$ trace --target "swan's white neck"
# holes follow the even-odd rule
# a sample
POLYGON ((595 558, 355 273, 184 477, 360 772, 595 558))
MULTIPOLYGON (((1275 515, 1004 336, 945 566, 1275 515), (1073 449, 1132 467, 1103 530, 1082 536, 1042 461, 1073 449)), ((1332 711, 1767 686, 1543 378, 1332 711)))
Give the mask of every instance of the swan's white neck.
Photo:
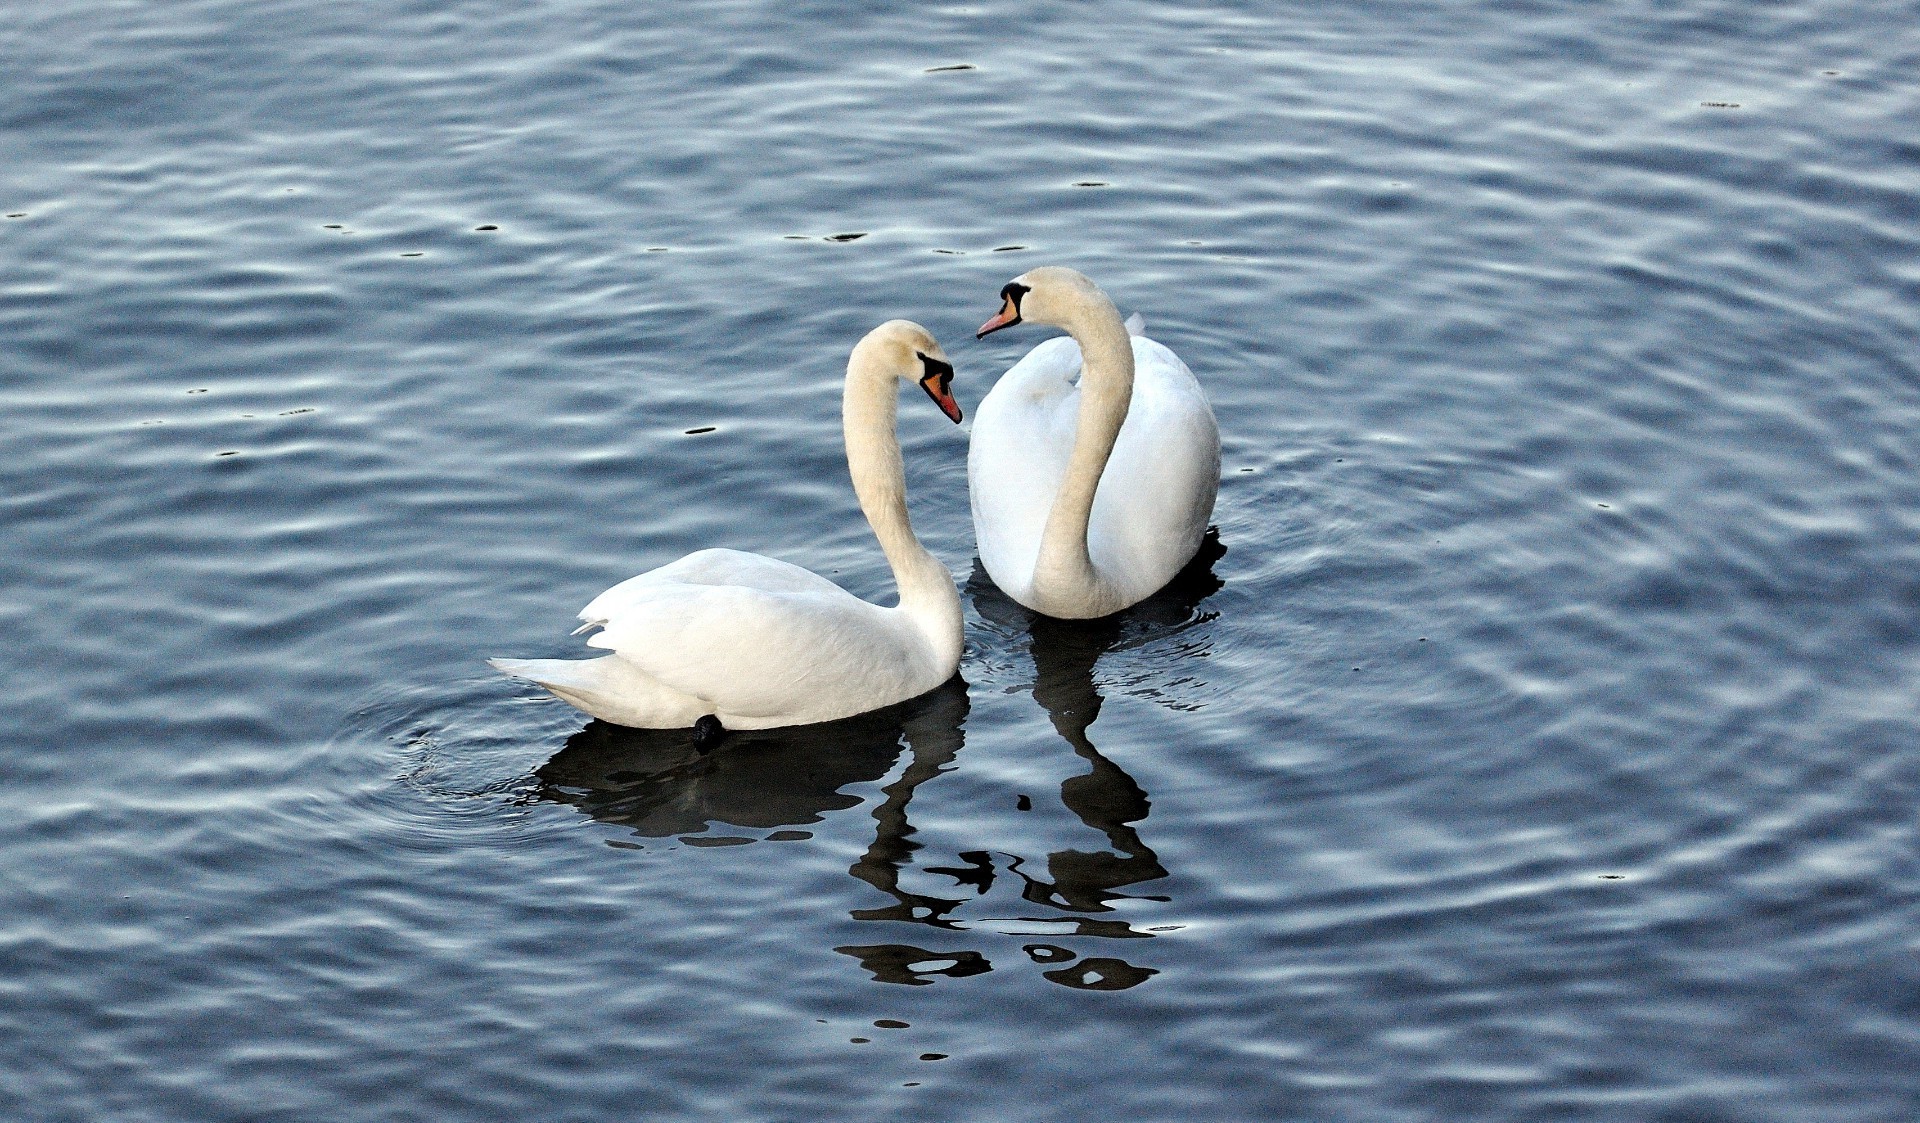
POLYGON ((1076 297, 1051 315, 1051 323, 1067 331, 1080 347, 1083 365, 1079 383, 1080 399, 1075 440, 1064 479, 1045 524, 1033 577, 1033 595, 1047 614, 1073 618, 1094 618, 1120 609, 1126 599, 1097 572, 1090 555, 1087 534, 1098 486, 1131 404, 1135 370, 1131 338, 1114 304, 1097 290, 1076 297))
POLYGON ((949 570, 917 540, 912 528, 905 495, 905 471, 896 431, 896 407, 902 380, 871 355, 857 350, 850 362, 843 400, 843 426, 847 458, 853 486, 863 511, 893 571, 899 594, 898 611, 904 613, 927 639, 934 659, 956 664, 961 651, 963 626, 960 598, 949 570))

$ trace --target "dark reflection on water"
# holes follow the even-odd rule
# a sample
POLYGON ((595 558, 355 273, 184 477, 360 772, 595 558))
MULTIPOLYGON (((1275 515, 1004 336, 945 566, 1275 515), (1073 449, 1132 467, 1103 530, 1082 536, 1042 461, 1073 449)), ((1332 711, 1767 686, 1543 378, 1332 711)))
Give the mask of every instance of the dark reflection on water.
MULTIPOLYGON (((965 902, 965 898, 944 898, 910 892, 901 887, 901 873, 921 846, 910 838, 915 831, 907 816, 908 805, 919 786, 948 769, 964 743, 963 722, 968 709, 963 689, 957 705, 948 709, 949 722, 937 725, 931 723, 904 730, 913 757, 899 778, 882 790, 883 802, 872 812, 876 825, 874 841, 849 871, 853 876, 894 899, 892 905, 852 911, 854 919, 911 921, 957 930, 963 926, 947 917, 965 902)), ((975 882, 969 870, 955 872, 956 885, 979 884, 983 893, 988 883, 975 882)), ((985 855, 962 855, 962 860, 983 859, 985 855)), ((988 969, 983 958, 979 970, 988 969)))
MULTIPOLYGON (((1094 669, 1102 654, 1174 633, 1209 618, 1199 612, 1199 603, 1223 586, 1211 568, 1226 553, 1216 531, 1210 531, 1194 561, 1163 591, 1127 611, 1094 621, 1065 621, 1034 614, 1004 596, 977 565, 967 591, 981 617, 1003 628, 1023 628, 1030 633, 1034 668, 1033 697, 1044 707, 1055 730, 1091 767, 1087 773, 1062 782, 1060 801, 1087 825, 1107 836, 1109 849, 1101 851, 1062 850, 1049 855, 1044 877, 1015 860, 1008 868, 1024 881, 1022 896, 1030 902, 1081 913, 1112 912, 1110 901, 1127 897, 1118 889, 1166 877, 1166 870, 1132 825, 1148 817, 1150 804, 1147 794, 1126 771, 1100 753, 1087 735, 1104 701, 1095 685, 1094 669)), ((1126 937, 1147 936, 1123 924, 1081 918, 1079 934, 1126 937)))
MULTIPOLYGON (((688 731, 634 731, 595 720, 536 771, 532 798, 572 805, 597 821, 628 828, 642 838, 674 838, 693 846, 742 844, 757 839, 705 832, 719 825, 756 831, 773 841, 805 839, 807 832, 778 829, 813 824, 864 801, 848 789, 883 779, 908 754, 899 776, 880 790, 872 841, 847 872, 892 901, 850 911, 856 920, 913 923, 960 934, 978 926, 962 910, 989 895, 1003 873, 1018 879, 1020 900, 1054 912, 997 918, 1000 923, 1041 925, 1042 931, 1108 939, 1147 939, 1153 934, 1096 914, 1114 912, 1113 902, 1139 896, 1120 891, 1166 877, 1168 872, 1135 827, 1151 813, 1149 795, 1131 775, 1101 753, 1087 735, 1104 702, 1093 673, 1102 655, 1183 630, 1211 618, 1198 606, 1222 585, 1211 567, 1226 552, 1212 532, 1198 557, 1166 590, 1131 610, 1096 621, 1061 621, 1035 615, 1006 598, 977 566, 966 591, 983 620, 1002 634, 1026 635, 1034 672, 1031 690, 1058 734, 1090 768, 1060 783, 1060 804, 1107 841, 1105 850, 1055 849, 1040 863, 981 840, 980 847, 956 852, 952 863, 919 867, 954 883, 952 895, 914 891, 902 882, 921 848, 908 809, 921 786, 952 769, 965 743, 968 686, 960 676, 923 697, 857 718, 792 729, 737 733, 708 755, 697 752, 688 731)), ((983 950, 891 942, 834 949, 859 961, 877 981, 916 985, 986 973, 994 967, 983 950)), ((1050 981, 1079 990, 1129 989, 1159 972, 1112 957, 1088 956, 1048 943, 1023 948, 1050 981)))
POLYGON ((962 978, 992 971, 991 963, 981 953, 971 950, 936 951, 905 944, 842 945, 834 950, 858 959, 877 981, 909 985, 930 985, 936 976, 962 978))
POLYGON ((859 805, 861 798, 842 789, 880 779, 895 765, 904 739, 917 747, 922 743, 951 743, 946 759, 957 749, 967 706, 965 682, 957 677, 939 689, 900 705, 842 721, 781 730, 732 733, 713 753, 699 754, 688 730, 634 730, 595 720, 570 738, 564 748, 535 771, 536 798, 571 804, 598 821, 627 827, 643 838, 697 835, 716 823, 757 830, 819 823, 826 814, 859 805))

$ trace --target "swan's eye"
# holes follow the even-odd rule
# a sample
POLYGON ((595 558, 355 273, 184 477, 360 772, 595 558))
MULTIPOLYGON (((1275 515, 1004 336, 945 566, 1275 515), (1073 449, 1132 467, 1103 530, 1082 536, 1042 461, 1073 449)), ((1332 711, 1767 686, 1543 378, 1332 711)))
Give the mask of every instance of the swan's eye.
POLYGON ((936 385, 940 393, 946 393, 954 374, 951 364, 919 352, 915 352, 922 362, 925 372, 920 380, 923 385, 929 385, 930 391, 936 385))
POLYGON ((919 384, 950 420, 957 424, 962 420, 961 408, 951 395, 949 387, 954 373, 952 366, 943 360, 932 357, 917 351, 926 373, 919 379, 919 384))
POLYGON ((1001 289, 1001 295, 1003 299, 1010 303, 1015 313, 1019 312, 1022 297, 1031 290, 1026 286, 1011 281, 1001 289))

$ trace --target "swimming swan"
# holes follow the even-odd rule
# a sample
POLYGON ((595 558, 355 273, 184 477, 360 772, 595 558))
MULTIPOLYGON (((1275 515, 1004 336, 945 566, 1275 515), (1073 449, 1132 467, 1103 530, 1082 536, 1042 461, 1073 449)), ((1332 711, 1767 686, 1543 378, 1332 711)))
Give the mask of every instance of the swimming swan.
POLYGON ((1220 466, 1218 426, 1204 393, 1185 364, 1165 346, 1146 338, 1138 315, 1124 324, 1113 302, 1085 276, 1069 268, 1041 267, 1024 274, 1002 288, 1003 309, 979 329, 979 336, 1028 321, 1062 327, 1071 337, 1044 341, 1004 374, 977 408, 968 457, 969 488, 979 557, 995 583, 1019 604, 1048 616, 1072 619, 1098 618, 1131 606, 1164 587, 1197 552, 1216 501, 1220 466))
POLYGON ((706 549, 614 585, 581 610, 582 632, 599 629, 586 643, 612 653, 594 659, 492 659, 490 664, 508 674, 534 682, 575 707, 605 721, 636 728, 694 727, 696 743, 707 749, 729 729, 761 729, 834 720, 901 702, 938 688, 956 673, 962 649, 962 606, 950 572, 914 536, 905 499, 905 472, 895 426, 899 381, 916 381, 952 421, 962 420, 949 388, 953 370, 935 339, 920 325, 896 319, 873 330, 851 351, 843 399, 844 440, 854 490, 895 576, 900 604, 890 608, 865 602, 807 569, 760 555, 725 549, 706 549))

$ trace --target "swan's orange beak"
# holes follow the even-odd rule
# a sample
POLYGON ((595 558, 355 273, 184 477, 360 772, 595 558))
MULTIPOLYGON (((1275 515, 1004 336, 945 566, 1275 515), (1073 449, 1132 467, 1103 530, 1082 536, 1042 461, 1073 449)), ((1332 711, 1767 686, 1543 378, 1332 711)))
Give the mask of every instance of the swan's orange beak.
POLYGON ((922 380, 920 384, 928 395, 949 419, 957 424, 961 422, 963 417, 961 408, 944 383, 950 379, 950 374, 944 378, 937 379, 931 376, 922 380))
POLYGON ((1003 299, 1003 309, 981 326, 976 335, 977 340, 993 332, 1020 323, 1020 311, 1014 298, 1007 294, 1003 299))
POLYGON ((1002 311, 982 325, 975 338, 982 338, 986 335, 1003 328, 1021 323, 1021 299, 1032 289, 1016 280, 1005 285, 1001 291, 1003 302, 1002 311))
POLYGON ((962 421, 962 411, 949 389, 954 372, 950 364, 923 354, 921 358, 927 373, 919 380, 919 385, 950 420, 957 424, 962 421))

